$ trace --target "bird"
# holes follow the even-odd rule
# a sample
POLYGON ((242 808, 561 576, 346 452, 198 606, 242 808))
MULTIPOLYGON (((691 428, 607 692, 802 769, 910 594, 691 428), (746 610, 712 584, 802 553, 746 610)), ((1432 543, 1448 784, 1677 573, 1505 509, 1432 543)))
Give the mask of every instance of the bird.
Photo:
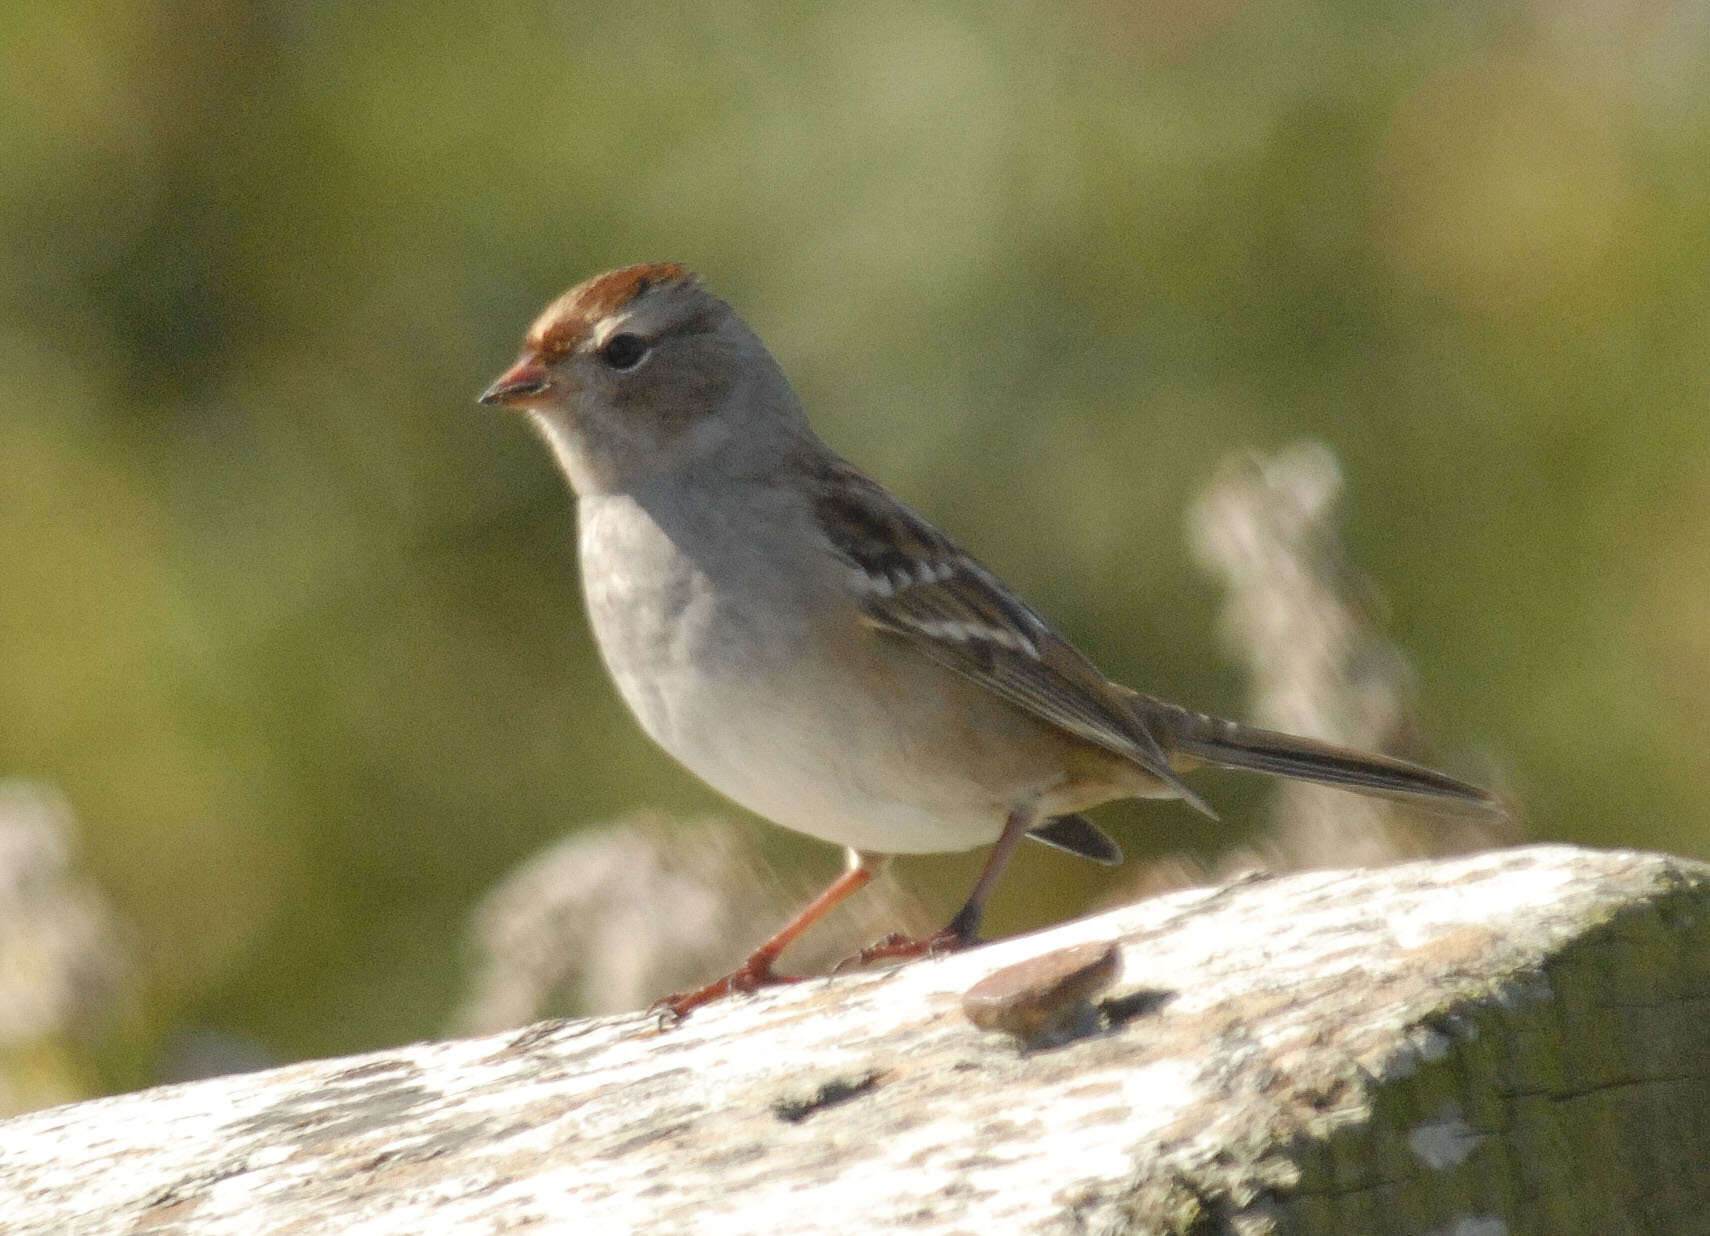
POLYGON ((730 974, 655 1005, 676 1019, 713 1000, 795 979, 774 969, 783 949, 897 856, 992 847, 964 904, 942 931, 916 940, 889 936, 856 959, 869 962, 951 950, 976 943, 985 907, 1018 844, 1029 838, 1104 865, 1122 861, 1121 848, 1083 813, 1115 799, 1175 798, 1214 818, 1216 814, 1183 776, 1204 764, 1267 773, 1468 813, 1501 811, 1487 791, 1419 765, 1198 713, 1112 681, 975 556, 820 441, 780 365, 745 321, 683 264, 654 261, 595 275, 556 298, 531 324, 517 360, 478 397, 481 404, 522 411, 546 443, 575 495, 580 573, 588 622, 609 675, 644 732, 718 793, 773 823, 845 848, 844 872, 730 974))

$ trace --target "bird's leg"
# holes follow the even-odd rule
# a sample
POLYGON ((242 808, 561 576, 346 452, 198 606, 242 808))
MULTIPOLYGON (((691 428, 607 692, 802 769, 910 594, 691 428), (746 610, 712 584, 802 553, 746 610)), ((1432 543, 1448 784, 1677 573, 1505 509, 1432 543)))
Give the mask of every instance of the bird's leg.
POLYGON ((845 899, 865 885, 883 868, 888 857, 850 849, 846 871, 753 952, 737 970, 696 990, 668 995, 656 1001, 649 1010, 673 1020, 680 1019, 702 1005, 737 992, 751 992, 765 986, 799 981, 799 977, 775 974, 772 967, 779 955, 796 939, 845 899))
POLYGON ((978 943, 978 932, 986 904, 1016 847, 1035 822, 1036 814, 1030 806, 1013 808, 1006 818, 1004 829, 989 855, 968 899, 946 927, 928 937, 914 938, 893 934, 839 963, 837 969, 860 966, 877 961, 897 960, 956 951, 978 943))

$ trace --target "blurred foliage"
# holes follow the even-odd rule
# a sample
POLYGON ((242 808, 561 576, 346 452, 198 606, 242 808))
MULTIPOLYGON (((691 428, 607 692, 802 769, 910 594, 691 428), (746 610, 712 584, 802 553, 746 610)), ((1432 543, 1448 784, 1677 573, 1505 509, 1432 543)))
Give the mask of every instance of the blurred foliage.
MULTIPOLYGON (((0 768, 60 787, 81 816, 93 872, 138 934, 142 1010, 98 1052, 100 1086, 150 1081, 175 1034, 206 1027, 290 1059, 433 1034, 453 1004, 467 910, 498 875, 563 830, 646 806, 689 815, 723 808, 642 739, 606 684, 579 612, 565 489, 520 423, 471 406, 540 304, 587 273, 642 258, 689 261, 749 318, 787 365, 828 440, 967 540, 1124 681, 1209 708, 1239 712, 1242 689, 1211 634, 1216 597, 1183 548, 1182 513, 1228 451, 1317 436, 1345 462, 1355 554, 1386 590, 1394 636, 1416 656, 1431 727, 1452 767, 1504 769, 1538 836, 1710 855, 1702 713, 1710 690, 1710 277, 1710 27, 1700 6, 1666 0, 1409 7, 1202 0, 1021 4, 342 5, 13 1, 0 40, 0 768)), ((1222 831, 1169 804, 1111 812, 1132 851, 1216 851, 1250 817, 1257 786, 1219 779, 1222 831)), ((1000 894, 993 926, 1009 930, 1074 908, 1106 877, 1037 850, 1000 894)), ((966 890, 969 857, 909 863, 904 879, 948 907, 966 890)), ((831 868, 825 848, 766 830, 774 852, 831 868)))

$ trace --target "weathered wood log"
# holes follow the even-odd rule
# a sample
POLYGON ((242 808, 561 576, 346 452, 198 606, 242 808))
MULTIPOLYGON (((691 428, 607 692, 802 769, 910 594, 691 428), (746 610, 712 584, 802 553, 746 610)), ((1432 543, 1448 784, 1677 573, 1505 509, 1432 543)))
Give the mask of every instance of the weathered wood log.
POLYGON ((1367 871, 1310 873, 1175 893, 1033 935, 883 973, 817 980, 708 1008, 669 1030, 640 1015, 548 1023, 503 1036, 428 1044, 123 1095, 26 1115, 0 1126, 0 1228, 9 1233, 506 1232, 1024 1232, 1579 1233, 1710 1232, 1710 867, 1657 855, 1535 847, 1367 871), (1071 944, 1118 940, 1126 969, 1073 1039, 1029 1048, 970 1024, 961 995, 1000 967, 1071 944))

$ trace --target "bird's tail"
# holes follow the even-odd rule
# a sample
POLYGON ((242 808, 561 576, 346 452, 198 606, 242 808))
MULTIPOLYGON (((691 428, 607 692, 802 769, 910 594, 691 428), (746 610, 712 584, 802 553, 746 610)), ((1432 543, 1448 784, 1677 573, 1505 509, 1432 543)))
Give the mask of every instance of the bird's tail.
POLYGON ((1487 791, 1425 767, 1402 760, 1190 712, 1158 701, 1148 701, 1156 711, 1148 710, 1162 744, 1167 750, 1220 766, 1273 774, 1342 788, 1366 794, 1417 802, 1443 809, 1474 814, 1505 814, 1500 801, 1487 791))

